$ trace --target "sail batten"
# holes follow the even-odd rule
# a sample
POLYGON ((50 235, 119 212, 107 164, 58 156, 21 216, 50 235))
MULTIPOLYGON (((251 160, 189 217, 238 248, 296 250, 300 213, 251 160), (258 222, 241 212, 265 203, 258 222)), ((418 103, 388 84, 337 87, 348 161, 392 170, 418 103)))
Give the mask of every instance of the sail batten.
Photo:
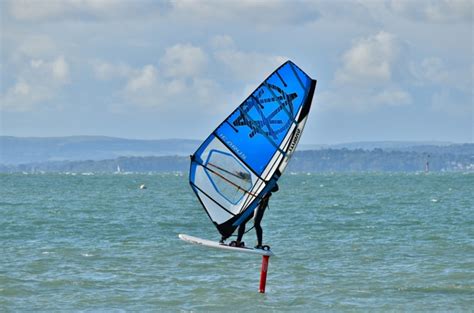
POLYGON ((225 238, 229 237, 243 221, 248 220, 264 195, 273 188, 289 161, 301 136, 311 104, 316 82, 289 60, 276 70, 240 105, 213 131, 192 156, 189 178, 191 186, 208 215, 220 233, 225 238))

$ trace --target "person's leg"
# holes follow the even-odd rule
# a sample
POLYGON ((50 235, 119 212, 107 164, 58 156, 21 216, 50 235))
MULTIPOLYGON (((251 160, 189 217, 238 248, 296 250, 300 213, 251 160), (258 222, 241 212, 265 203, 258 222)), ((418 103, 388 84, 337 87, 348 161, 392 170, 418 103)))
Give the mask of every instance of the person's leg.
POLYGON ((254 219, 254 226, 256 231, 257 239, 257 245, 260 246, 262 245, 263 235, 263 231, 260 224, 263 217, 263 211, 265 210, 262 210, 259 208, 256 213, 256 215, 254 219))
POLYGON ((247 223, 243 223, 239 226, 237 240, 235 240, 239 243, 240 243, 245 232, 246 224, 247 223))

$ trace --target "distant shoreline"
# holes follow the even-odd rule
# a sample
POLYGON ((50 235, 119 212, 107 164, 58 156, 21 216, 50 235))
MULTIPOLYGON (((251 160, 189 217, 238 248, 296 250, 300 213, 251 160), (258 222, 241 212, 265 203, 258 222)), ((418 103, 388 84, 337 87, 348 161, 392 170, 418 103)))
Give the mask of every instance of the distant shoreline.
MULTIPOLYGON (((313 173, 324 172, 408 172, 431 171, 435 172, 452 171, 474 171, 474 144, 443 146, 423 146, 394 150, 377 148, 372 150, 355 149, 351 150, 346 148, 338 149, 327 149, 300 151, 296 151, 288 167, 288 171, 293 172, 313 173)), ((29 173, 40 172, 94 172, 98 173, 143 172, 187 172, 189 168, 189 156, 177 155, 170 156, 129 156, 98 160, 67 160, 36 162, 21 164, 0 164, 0 173, 8 173, 25 172, 29 173)))
MULTIPOLYGON (((92 160, 96 161, 114 159, 121 157, 177 156, 188 156, 196 150, 202 141, 190 139, 167 139, 151 140, 129 139, 101 136, 38 137, 26 137, 0 136, 0 164, 7 165, 14 165, 38 163, 53 161, 77 161, 92 160)), ((375 141, 371 142, 352 142, 329 145, 325 144, 306 144, 300 143, 296 151, 323 150, 333 149, 366 150, 381 149, 385 151, 410 151, 431 153, 436 152, 442 153, 465 154, 467 150, 463 145, 444 141, 375 141)))

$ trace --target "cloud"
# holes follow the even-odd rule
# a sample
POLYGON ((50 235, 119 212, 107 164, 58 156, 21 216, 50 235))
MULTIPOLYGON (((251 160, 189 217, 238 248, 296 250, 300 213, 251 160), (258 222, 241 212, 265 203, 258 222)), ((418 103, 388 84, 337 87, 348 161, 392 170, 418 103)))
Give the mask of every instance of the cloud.
MULTIPOLYGON (((30 65, 31 69, 38 73, 42 73, 46 75, 46 77, 50 78, 59 83, 62 84, 69 82, 69 65, 65 60, 63 56, 59 56, 54 60, 47 62, 42 59, 34 59, 30 60, 30 65)), ((35 74, 31 75, 35 77, 35 74)))
POLYGON ((0 31, 2 56, 2 61, 5 61, 6 70, 18 73, 21 67, 28 63, 32 59, 40 59, 49 60, 63 54, 55 41, 49 35, 37 34, 33 31, 24 32, 7 26, 0 31))
POLYGON ((160 1, 146 0, 136 1, 114 0, 6 0, 8 14, 19 22, 55 22, 67 20, 75 20, 88 21, 122 19, 141 21, 145 18, 169 17, 173 20, 180 20, 184 22, 192 21, 193 24, 198 25, 205 23, 215 24, 236 22, 241 25, 268 31, 276 26, 287 25, 300 25, 314 21, 319 17, 318 6, 314 4, 314 0, 300 0, 288 1, 284 0, 262 1, 249 0, 231 1, 207 0, 172 0, 160 1))
POLYGON ((430 87, 438 89, 443 88, 448 88, 466 93, 470 93, 473 89, 473 83, 474 77, 473 72, 474 64, 469 67, 459 67, 453 66, 449 67, 445 61, 437 57, 427 57, 418 62, 412 61, 409 66, 409 71, 414 80, 414 84, 421 87, 430 87))
POLYGON ((341 68, 336 71, 335 81, 343 84, 347 83, 356 84, 370 84, 387 82, 391 80, 392 72, 392 67, 399 53, 399 48, 395 36, 386 32, 382 31, 375 35, 357 40, 349 50, 345 52, 342 58, 343 63, 341 68))
MULTIPOLYGON (((9 110, 25 110, 26 114, 4 114, 10 125, 4 126, 13 132, 25 125, 23 132, 43 131, 49 126, 34 116, 57 107, 63 108, 51 115, 51 121, 60 121, 76 115, 78 121, 89 119, 90 114, 108 116, 114 105, 123 116, 110 116, 110 121, 97 126, 97 132, 124 133, 123 127, 112 126, 115 117, 121 122, 130 116, 139 121, 156 118, 170 120, 169 130, 185 132, 186 128, 170 125, 174 116, 181 115, 196 118, 206 114, 216 116, 218 108, 224 117, 282 62, 292 59, 318 81, 314 105, 350 112, 376 111, 373 115, 382 119, 394 112, 401 115, 425 110, 437 98, 438 104, 451 102, 447 95, 431 96, 442 87, 459 103, 473 103, 471 94, 473 77, 472 52, 472 1, 439 0, 403 1, 358 0, 353 2, 316 0, 300 1, 277 0, 273 1, 166 0, 162 1, 142 0, 5 0, 0 2, 2 16, 1 105, 9 110), (31 125, 21 124, 21 120, 39 120, 31 125), (209 109, 192 111, 196 107, 209 109)), ((428 111, 442 120, 443 114, 429 107, 428 111)), ((157 129, 163 129, 160 123, 152 124, 157 129)), ((342 117, 336 124, 345 124, 342 117)))
POLYGON ((218 94, 217 85, 212 79, 205 78, 208 61, 208 57, 202 48, 188 44, 176 44, 166 49, 163 55, 159 58, 158 65, 148 64, 140 68, 134 68, 124 64, 113 65, 104 61, 96 65, 96 76, 100 78, 110 78, 114 76, 118 78, 126 78, 124 86, 120 94, 124 101, 134 106, 142 109, 164 111, 177 110, 176 104, 179 103, 183 106, 195 107, 212 100, 212 96, 218 94))
POLYGON ((118 78, 125 78, 130 76, 133 70, 130 66, 124 63, 114 64, 99 60, 95 60, 91 62, 94 74, 97 79, 102 80, 110 80, 118 78))
POLYGON ((418 85, 435 84, 444 84, 449 83, 452 79, 452 74, 447 68, 444 63, 440 58, 434 57, 424 58, 420 63, 414 63, 414 62, 410 64, 410 71, 416 81, 418 85))
POLYGON ((291 1, 280 0, 266 1, 245 0, 235 1, 203 0, 199 1, 191 0, 177 0, 171 2, 174 14, 182 16, 186 16, 190 19, 196 19, 202 21, 222 21, 229 23, 232 21, 236 21, 243 26, 247 25, 251 27, 255 27, 266 30, 282 24, 287 25, 299 25, 310 22, 318 18, 319 14, 314 4, 310 1, 303 1, 299 0, 291 1))
POLYGON ((234 42, 230 36, 225 36, 222 35, 211 38, 211 44, 215 49, 213 55, 216 61, 220 63, 229 70, 234 78, 241 81, 252 82, 256 80, 261 80, 264 76, 269 74, 278 66, 288 60, 288 57, 276 55, 272 55, 251 51, 246 51, 238 50, 234 42))
POLYGON ((376 92, 369 97, 368 103, 373 106, 401 106, 413 103, 410 95, 403 90, 396 87, 388 87, 390 88, 383 89, 378 92, 376 92))
POLYGON ((227 49, 226 50, 218 51, 215 54, 217 60, 230 69, 236 79, 243 81, 261 80, 263 75, 267 75, 279 65, 285 62, 289 58, 282 56, 274 56, 256 52, 249 52, 227 49))
POLYGON ((325 92, 323 92, 322 98, 327 102, 323 104, 325 109, 339 109, 363 112, 388 107, 403 106, 413 103, 413 97, 402 86, 402 82, 394 77, 395 68, 400 67, 399 58, 401 51, 401 45, 394 35, 383 30, 375 34, 356 40, 353 44, 341 57, 341 64, 335 72, 335 77, 325 92))
POLYGON ((160 74, 160 69, 150 63, 140 68, 133 69, 124 86, 120 93, 126 107, 131 105, 136 108, 148 111, 155 111, 179 114, 186 107, 190 111, 197 110, 199 107, 217 104, 222 95, 222 90, 214 80, 198 76, 192 77, 179 77, 171 78, 167 75, 160 74))
POLYGON ((437 82, 446 82, 446 69, 443 62, 440 58, 431 57, 423 59, 421 63, 419 68, 413 68, 413 74, 420 79, 429 80, 437 82))
POLYGON ((17 78, 15 83, 0 96, 2 106, 2 110, 13 112, 22 112, 35 110, 37 105, 44 104, 46 100, 50 100, 56 96, 63 86, 70 82, 69 65, 63 56, 60 56, 55 59, 48 61, 41 59, 31 59, 28 64, 24 65, 17 78))
POLYGON ((157 82, 157 72, 156 68, 152 65, 147 65, 142 68, 144 69, 139 70, 137 74, 130 78, 125 88, 128 92, 134 92, 146 90, 153 86, 155 86, 157 82))
POLYGON ((455 116, 460 117, 467 114, 472 115, 474 110, 473 103, 473 83, 474 75, 473 70, 474 66, 472 64, 470 68, 461 68, 449 67, 442 59, 435 57, 424 58, 420 63, 411 63, 410 70, 414 78, 417 85, 425 88, 425 92, 431 93, 431 97, 426 100, 431 104, 431 109, 436 112, 444 113, 450 116, 455 116))
POLYGON ((165 77, 182 77, 186 78, 193 77, 200 75, 207 65, 208 61, 208 58, 205 52, 199 47, 188 44, 177 44, 168 48, 167 48, 163 56, 160 60, 160 65, 163 69, 165 77))
POLYGON ((321 92, 318 95, 318 103, 322 110, 339 110, 357 112, 363 112, 372 111, 386 107, 396 107, 408 105, 414 102, 410 94, 399 87, 392 85, 390 85, 383 88, 361 88, 336 89, 332 88, 321 92))
POLYGON ((27 37, 17 46, 16 53, 21 57, 51 57, 57 50, 57 46, 53 40, 49 36, 43 35, 32 35, 27 37))
POLYGON ((211 38, 209 43, 213 50, 209 55, 204 48, 186 43, 175 44, 165 49, 156 64, 150 63, 137 68, 123 62, 113 63, 102 60, 95 60, 90 62, 95 77, 102 81, 116 81, 122 86, 116 94, 120 98, 113 101, 121 104, 113 110, 124 112, 132 107, 142 110, 166 112, 178 110, 177 103, 183 108, 195 109, 201 107, 213 108, 219 110, 238 103, 243 100, 243 95, 236 96, 244 90, 245 96, 256 87, 255 81, 260 81, 273 70, 284 62, 287 58, 252 52, 244 52, 237 49, 235 43, 229 35, 221 35, 211 38), (227 85, 222 85, 212 77, 225 77, 227 85), (210 69, 208 64, 217 63, 219 64, 210 69), (249 83, 243 87, 243 82, 249 83), (238 91, 233 87, 239 86, 238 91), (232 85, 227 84, 233 81, 232 85))
POLYGON ((144 14, 152 9, 148 6, 143 5, 143 1, 138 2, 128 1, 104 0, 43 0, 39 1, 35 0, 10 0, 8 3, 10 15, 16 19, 22 21, 30 21, 35 22, 60 20, 69 19, 103 19, 137 15, 138 12, 144 14))
POLYGON ((235 45, 234 41, 231 36, 227 35, 217 35, 212 37, 210 41, 211 45, 212 48, 216 50, 235 49, 235 45))
POLYGON ((226 76, 227 81, 250 83, 243 88, 246 96, 256 87, 255 83, 248 82, 259 81, 288 59, 284 57, 268 55, 254 52, 246 52, 238 50, 232 38, 227 35, 221 35, 210 38, 210 45, 213 49, 211 55, 207 54, 203 48, 195 45, 179 43, 166 48, 156 64, 148 64, 138 68, 122 63, 117 64, 96 60, 91 62, 96 78, 100 80, 123 80, 123 87, 119 94, 123 101, 139 108, 150 110, 165 110, 176 109, 175 103, 180 103, 184 106, 196 107, 201 105, 212 106, 222 106, 221 99, 227 99, 231 98, 237 102, 243 100, 242 96, 236 96, 235 93, 240 91, 232 90, 227 93, 221 85, 209 76, 217 74, 207 68, 211 62, 218 62, 218 76, 222 75, 226 76))
POLYGON ((67 62, 65 60, 63 56, 62 56, 54 60, 51 64, 51 70, 53 78, 57 81, 63 84, 68 82, 69 80, 69 66, 67 62))
POLYGON ((61 14, 65 11, 67 11, 68 3, 69 5, 72 3, 62 2, 63 1, 46 0, 41 3, 34 1, 23 0, 15 1, 11 0, 9 3, 10 14, 17 19, 22 20, 36 20, 53 16, 61 14))
POLYGON ((134 69, 121 93, 124 99, 131 104, 139 108, 146 109, 152 109, 165 111, 172 107, 173 102, 171 100, 173 96, 179 96, 179 94, 185 90, 186 86, 184 80, 166 80, 162 77, 158 75, 158 69, 153 65, 149 64, 139 69, 134 69))
POLYGON ((424 21, 434 23, 441 23, 472 22, 473 18, 473 4, 472 0, 430 0, 420 1, 398 0, 387 1, 388 8, 397 14, 398 14, 419 22, 424 21))

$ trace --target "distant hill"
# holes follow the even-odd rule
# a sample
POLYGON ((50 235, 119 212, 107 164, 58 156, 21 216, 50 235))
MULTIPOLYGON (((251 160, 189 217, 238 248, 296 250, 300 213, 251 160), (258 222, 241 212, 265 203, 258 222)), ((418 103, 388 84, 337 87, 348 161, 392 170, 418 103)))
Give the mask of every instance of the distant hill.
POLYGON ((418 151, 388 150, 383 150, 378 148, 371 150, 356 149, 352 150, 346 148, 340 149, 329 149, 306 151, 300 151, 295 153, 288 167, 288 171, 299 172, 418 172, 427 170, 427 163, 429 163, 429 171, 437 172, 452 171, 474 171, 474 144, 463 144, 461 145, 451 145, 437 151, 433 151, 435 146, 428 146, 428 150, 422 148, 418 151))
POLYGON ((429 146, 438 147, 443 147, 455 144, 456 143, 444 141, 366 141, 362 141, 360 142, 354 142, 334 144, 302 144, 298 145, 298 150, 301 151, 313 150, 336 149, 342 149, 357 150, 355 149, 369 150, 378 149, 376 148, 387 150, 396 150, 413 151, 418 147, 425 147, 429 146))
MULTIPOLYGON (((447 153, 431 153, 408 151, 386 151, 381 149, 367 150, 359 149, 351 150, 346 148, 340 149, 331 149, 296 151, 288 167, 288 172, 416 172, 425 171, 427 162, 429 162, 429 169, 434 172, 445 171, 474 171, 474 144, 464 144, 459 147, 455 145, 455 150, 464 152, 459 154, 447 153)), ((44 172, 73 172, 77 173, 84 172, 112 173, 123 172, 185 172, 189 170, 189 156, 173 156, 125 157, 104 160, 66 161, 58 161, 34 163, 18 165, 0 165, 0 172, 25 172, 29 173, 44 172)))
POLYGON ((373 141, 367 142, 361 141, 363 142, 355 142, 336 144, 325 147, 327 148, 340 149, 345 148, 350 150, 354 150, 358 149, 367 150, 379 149, 388 150, 396 150, 413 151, 413 147, 427 146, 431 146, 442 147, 451 145, 456 144, 452 142, 440 141, 373 141))
MULTIPOLYGON (((59 161, 104 160, 122 157, 169 156, 173 155, 182 156, 188 156, 196 150, 201 141, 197 140, 181 139, 151 140, 125 139, 121 138, 98 136, 43 137, 24 137, 0 136, 0 164, 11 165, 59 161)), ((345 149, 354 150, 358 149, 371 150, 378 148, 390 151, 406 151, 425 152, 429 153, 454 151, 456 145, 446 142, 430 142, 381 141, 377 142, 363 142, 345 143, 333 145, 299 144, 298 151, 333 149, 345 149)), ((457 152, 461 153, 466 149, 459 148, 457 152)))
POLYGON ((0 136, 0 164, 12 165, 53 161, 59 161, 98 160, 111 159, 124 156, 130 157, 135 156, 154 156, 177 155, 185 156, 191 154, 199 145, 201 141, 182 139, 150 140, 140 140, 119 138, 100 136, 82 136, 60 137, 41 138, 37 137, 22 137, 0 136))

